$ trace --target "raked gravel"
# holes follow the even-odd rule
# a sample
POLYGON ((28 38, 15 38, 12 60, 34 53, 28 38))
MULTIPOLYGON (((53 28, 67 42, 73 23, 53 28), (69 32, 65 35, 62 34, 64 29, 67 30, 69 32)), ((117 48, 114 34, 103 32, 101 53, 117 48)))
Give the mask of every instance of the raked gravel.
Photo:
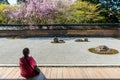
POLYGON ((79 39, 80 38, 84 39, 84 37, 64 37, 58 38, 63 40, 67 43, 57 44, 49 43, 54 39, 51 37, 37 37, 39 38, 35 38, 19 39, 14 39, 0 38, 0 64, 5 65, 9 64, 10 65, 14 64, 18 65, 19 61, 19 58, 22 57, 22 52, 23 48, 28 47, 30 50, 30 55, 32 55, 34 57, 38 64, 53 64, 51 65, 58 64, 70 64, 68 65, 81 64, 85 65, 90 64, 114 64, 112 65, 120 64, 120 53, 116 54, 112 55, 105 55, 95 54, 88 51, 88 48, 95 47, 96 47, 99 45, 105 45, 111 48, 117 49, 120 52, 120 40, 115 39, 110 37, 98 37, 100 38, 92 37, 88 37, 88 40, 91 42, 75 42, 75 39, 79 39))

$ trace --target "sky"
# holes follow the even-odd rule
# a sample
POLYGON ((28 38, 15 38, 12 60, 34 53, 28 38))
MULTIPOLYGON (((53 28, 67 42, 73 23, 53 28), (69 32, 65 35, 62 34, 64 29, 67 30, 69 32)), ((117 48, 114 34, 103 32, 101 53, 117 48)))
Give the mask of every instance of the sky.
POLYGON ((17 2, 17 0, 8 0, 8 2, 12 5, 16 4, 17 2))

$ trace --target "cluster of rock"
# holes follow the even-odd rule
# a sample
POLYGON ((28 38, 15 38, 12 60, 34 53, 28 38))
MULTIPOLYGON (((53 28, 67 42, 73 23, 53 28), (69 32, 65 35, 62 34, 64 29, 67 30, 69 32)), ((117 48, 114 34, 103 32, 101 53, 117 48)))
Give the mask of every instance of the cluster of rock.
POLYGON ((76 39, 75 42, 88 42, 88 38, 84 38, 86 39, 76 39))
POLYGON ((99 45, 101 46, 97 46, 95 49, 96 52, 109 52, 111 49, 105 45, 99 45))
POLYGON ((107 47, 109 46, 104 45, 100 45, 94 48, 89 48, 88 50, 93 53, 102 54, 115 54, 119 53, 119 51, 115 49, 111 48, 107 47))
POLYGON ((51 43, 65 43, 65 41, 63 40, 59 40, 56 36, 51 43))
POLYGON ((57 43, 59 42, 59 41, 57 37, 56 37, 52 40, 57 43))

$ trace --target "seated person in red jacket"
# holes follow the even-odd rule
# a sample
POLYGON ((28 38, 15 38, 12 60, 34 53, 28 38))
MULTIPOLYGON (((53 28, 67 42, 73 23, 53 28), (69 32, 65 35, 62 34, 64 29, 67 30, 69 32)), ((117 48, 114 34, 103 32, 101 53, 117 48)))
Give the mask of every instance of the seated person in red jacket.
POLYGON ((27 79, 34 80, 46 80, 45 76, 44 75, 40 70, 40 73, 37 75, 35 74, 33 70, 35 66, 37 66, 36 62, 32 56, 29 56, 30 52, 31 51, 27 48, 24 48, 23 50, 23 54, 24 56, 20 58, 19 62, 20 68, 20 70, 21 76, 27 79))

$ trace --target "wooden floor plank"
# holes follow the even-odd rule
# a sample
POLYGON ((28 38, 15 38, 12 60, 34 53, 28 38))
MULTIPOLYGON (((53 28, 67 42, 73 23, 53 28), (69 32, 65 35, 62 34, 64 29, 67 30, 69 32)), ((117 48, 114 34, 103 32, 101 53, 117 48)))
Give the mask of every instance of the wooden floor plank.
POLYGON ((0 78, 1 78, 6 70, 5 66, 4 68, 3 66, 0 71, 0 78))
POLYGON ((98 73, 97 69, 85 68, 84 67, 84 71, 87 73, 85 73, 88 77, 86 78, 96 78, 97 76, 98 74, 99 76, 99 71, 98 73))
POLYGON ((46 78, 51 78, 51 68, 46 68, 46 75, 45 73, 46 78))
POLYGON ((112 78, 120 78, 120 71, 119 73, 120 69, 116 68, 117 69, 107 68, 109 69, 104 69, 105 74, 106 74, 108 75, 103 77, 112 78))
POLYGON ((56 79, 57 77, 57 68, 51 68, 51 78, 56 79))
POLYGON ((95 71, 97 75, 96 74, 96 78, 102 78, 100 77, 104 78, 108 78, 110 77, 106 74, 106 70, 108 69, 96 69, 95 71))
POLYGON ((40 68, 40 71, 45 75, 47 71, 46 68, 40 68))
POLYGON ((3 79, 7 77, 12 71, 14 68, 13 67, 11 68, 6 68, 5 72, 3 72, 4 75, 0 77, 3 79))
POLYGON ((61 79, 63 76, 63 69, 61 68, 57 68, 57 79, 61 79))
POLYGON ((62 73, 63 71, 63 79, 67 79, 70 78, 70 74, 66 68, 63 68, 62 73))
POLYGON ((17 68, 16 67, 16 71, 14 75, 13 76, 14 80, 15 79, 19 78, 20 74, 20 70, 17 68))
POLYGON ((8 79, 9 79, 15 75, 17 71, 16 72, 16 68, 12 68, 14 69, 8 74, 9 75, 5 77, 8 79))
POLYGON ((77 79, 81 78, 81 74, 79 70, 79 68, 73 68, 74 71, 77 79))
MULTIPOLYGON (((40 67, 41 70, 45 76, 49 79, 84 79, 82 78, 87 79, 107 79, 111 78, 118 79, 120 78, 120 68, 82 68, 76 67, 78 68, 74 67, 73 68, 65 67, 40 67)), ((20 75, 20 71, 19 67, 0 67, 0 79, 25 79, 20 75)))
POLYGON ((69 68, 69 70, 68 68, 69 78, 74 79, 76 78, 76 76, 75 72, 73 68, 69 68))
POLYGON ((88 78, 89 74, 87 68, 85 69, 86 68, 81 69, 83 68, 79 69, 79 70, 82 74, 82 75, 84 78, 88 78), (83 72, 81 72, 81 71, 82 71, 83 72))
POLYGON ((78 70, 80 73, 79 77, 80 76, 82 78, 87 78, 88 77, 86 73, 86 69, 85 71, 84 68, 79 68, 78 70))

